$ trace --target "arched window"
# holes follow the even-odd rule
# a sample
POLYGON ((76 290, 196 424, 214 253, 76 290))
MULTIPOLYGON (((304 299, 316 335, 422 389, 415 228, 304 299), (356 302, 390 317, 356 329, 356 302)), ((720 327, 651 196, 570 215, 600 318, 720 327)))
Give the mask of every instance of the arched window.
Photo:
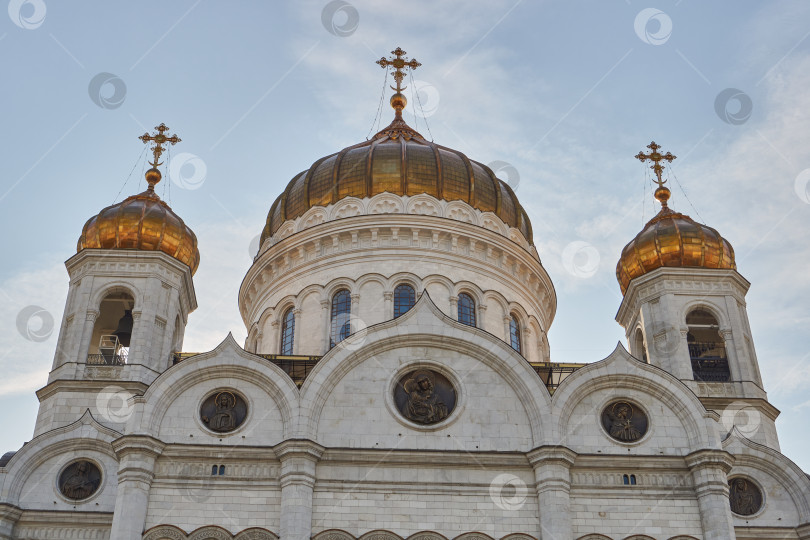
POLYGON ((522 353, 521 342, 521 333, 520 326, 517 319, 516 315, 511 315, 509 323, 510 344, 513 349, 519 353, 522 353))
POLYGON ((99 304, 99 313, 95 321, 88 354, 87 363, 94 364, 121 365, 127 363, 128 353, 134 325, 134 319, 132 313, 134 306, 134 298, 126 291, 108 293, 99 304))
POLYGON ((404 314, 414 306, 416 300, 416 296, 414 288, 407 284, 399 284, 394 291, 394 319, 404 314))
POLYGON ((285 355, 293 355, 293 350, 295 327, 295 318, 293 308, 289 307, 284 313, 282 322, 281 337, 280 354, 285 355))
POLYGON ((351 311, 351 297, 348 290, 342 289, 333 296, 331 305, 330 328, 330 348, 332 348, 350 335, 351 331, 350 319, 351 311))
POLYGON ((720 334, 717 319, 706 309, 699 308, 690 312, 685 319, 688 327, 687 340, 690 357, 692 365, 694 379, 699 381, 726 382, 730 380, 730 371, 723 338, 720 334))
POLYGON ((464 324, 475 327, 476 323, 475 302, 469 294, 465 293, 461 293, 458 297, 458 321, 464 324))
POLYGON ((633 352, 636 357, 640 359, 645 363, 649 363, 647 356, 643 333, 640 328, 636 330, 635 336, 633 352))

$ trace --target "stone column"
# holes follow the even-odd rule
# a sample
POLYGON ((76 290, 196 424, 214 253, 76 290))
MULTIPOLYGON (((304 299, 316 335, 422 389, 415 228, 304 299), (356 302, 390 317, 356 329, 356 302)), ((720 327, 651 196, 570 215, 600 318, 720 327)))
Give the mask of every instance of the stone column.
POLYGON ((383 293, 384 303, 384 320, 390 320, 394 318, 394 314, 393 297, 394 293, 391 291, 387 291, 383 293))
POLYGON ((734 459, 732 455, 722 450, 699 450, 686 456, 686 462, 691 472, 700 510, 702 526, 705 540, 732 540, 736 539, 729 501, 729 492, 727 474, 731 469, 734 459))
POLYGON ((87 361, 87 357, 89 353, 91 343, 90 342, 93 333, 95 322, 99 314, 99 310, 87 310, 82 332, 78 357, 75 361, 82 363, 87 361))
POLYGON ((331 332, 330 315, 331 302, 327 299, 321 300, 322 314, 322 335, 324 340, 321 347, 321 355, 326 354, 329 350, 331 332))
POLYGON ((144 435, 127 435, 116 440, 111 444, 119 459, 117 496, 110 537, 117 540, 141 540, 145 526, 147 513, 150 487, 153 479, 156 458, 160 455, 165 445, 154 438, 144 435))
POLYGON ((300 333, 301 325, 301 308, 293 308, 294 325, 293 346, 293 354, 299 354, 300 342, 303 337, 300 333))
POLYGON ((450 312, 449 316, 454 320, 458 320, 458 296, 452 295, 449 297, 450 303, 450 312))
POLYGON ((312 535, 312 507, 313 491, 316 479, 316 466, 325 449, 313 441, 302 439, 295 439, 282 442, 274 448, 275 453, 281 464, 280 482, 281 488, 281 518, 279 535, 281 540, 309 540, 312 535))
POLYGON ((21 509, 12 505, 4 503, 0 503, 0 540, 12 540, 15 538, 12 534, 14 528, 22 513, 21 509))
POLYGON ((527 454, 530 463, 534 469, 539 507, 540 527, 539 536, 540 540, 557 540, 574 538, 570 511, 570 489, 571 485, 570 468, 574 463, 576 456, 575 452, 563 446, 540 446, 527 454))

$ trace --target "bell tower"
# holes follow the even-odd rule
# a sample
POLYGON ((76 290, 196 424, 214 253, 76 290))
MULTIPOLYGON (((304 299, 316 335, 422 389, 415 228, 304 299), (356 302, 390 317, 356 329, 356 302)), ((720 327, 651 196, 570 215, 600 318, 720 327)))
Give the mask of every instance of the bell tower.
POLYGON ((70 282, 67 300, 48 384, 38 392, 40 406, 35 435, 76 420, 87 408, 102 423, 113 424, 127 420, 120 415, 129 397, 140 394, 161 373, 172 365, 173 352, 181 350, 185 327, 190 313, 197 308, 192 276, 200 262, 196 236, 155 192, 155 186, 161 179, 159 159, 165 143, 175 144, 181 140, 175 135, 166 137, 167 126, 161 124, 154 135, 143 134, 141 140, 153 143, 151 167, 146 173, 147 190, 102 210, 86 222, 77 245, 77 253, 66 262, 70 282), (63 418, 66 403, 76 407, 76 418, 63 418))
POLYGON ((661 210, 623 250, 616 273, 624 297, 616 319, 624 328, 631 353, 640 360, 664 369, 689 386, 701 399, 706 407, 716 411, 721 417, 721 429, 728 433, 735 425, 751 440, 779 449, 774 422, 779 411, 768 403, 757 360, 744 299, 751 284, 737 272, 733 246, 716 230, 668 207, 671 191, 664 185, 662 161, 672 162, 676 156, 659 152, 660 147, 654 142, 648 146, 650 154, 640 153, 635 157, 643 162, 651 160, 657 186, 654 195, 661 205, 661 210))

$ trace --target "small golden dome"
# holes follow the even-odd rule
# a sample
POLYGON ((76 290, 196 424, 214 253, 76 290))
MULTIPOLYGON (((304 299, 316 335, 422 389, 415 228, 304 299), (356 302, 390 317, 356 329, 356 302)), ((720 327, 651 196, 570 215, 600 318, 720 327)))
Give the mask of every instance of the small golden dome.
POLYGON ((617 265, 616 273, 623 295, 627 290, 631 280, 661 267, 695 267, 717 269, 736 269, 734 251, 730 243, 713 228, 696 222, 688 216, 674 211, 665 204, 671 194, 667 188, 659 187, 654 195, 662 204, 662 209, 623 250, 621 258, 617 265))
POLYGON ((154 191, 154 185, 160 181, 162 174, 155 168, 150 168, 145 175, 150 187, 144 192, 130 197, 119 203, 105 208, 88 220, 84 226, 77 245, 77 252, 87 249, 112 249, 154 251, 162 251, 188 266, 193 275, 199 265, 200 257, 195 234, 154 191))

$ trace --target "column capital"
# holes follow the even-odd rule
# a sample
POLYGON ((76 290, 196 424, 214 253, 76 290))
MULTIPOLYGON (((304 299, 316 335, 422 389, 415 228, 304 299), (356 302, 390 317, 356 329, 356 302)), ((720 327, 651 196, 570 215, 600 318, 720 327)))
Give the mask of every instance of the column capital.
POLYGON ((796 528, 796 532, 800 540, 810 540, 810 522, 800 525, 796 528))
POLYGON ((276 456, 281 462, 293 457, 303 458, 315 462, 319 461, 325 451, 325 447, 309 439, 288 439, 273 447, 274 452, 276 456))
POLYGON ((684 457, 687 465, 692 471, 706 469, 706 468, 722 470, 724 474, 728 474, 732 467, 735 461, 735 457, 726 451, 720 450, 705 449, 693 452, 684 457))
POLYGON ((166 445, 163 442, 148 435, 143 435, 134 434, 130 435, 126 435, 115 440, 111 444, 119 459, 131 454, 139 453, 147 457, 156 458, 161 454, 166 445))
POLYGON ((86 313, 86 320, 91 322, 95 322, 100 313, 99 310, 92 309, 88 309, 86 313))
POLYGON ((541 466, 546 465, 560 465, 566 468, 570 468, 574 463, 577 456, 576 452, 564 446, 552 445, 547 445, 535 448, 527 453, 527 457, 532 467, 536 469, 541 466))
POLYGON ((389 301, 393 299, 393 294, 395 294, 391 291, 387 291, 383 293, 384 299, 384 300, 389 301))

